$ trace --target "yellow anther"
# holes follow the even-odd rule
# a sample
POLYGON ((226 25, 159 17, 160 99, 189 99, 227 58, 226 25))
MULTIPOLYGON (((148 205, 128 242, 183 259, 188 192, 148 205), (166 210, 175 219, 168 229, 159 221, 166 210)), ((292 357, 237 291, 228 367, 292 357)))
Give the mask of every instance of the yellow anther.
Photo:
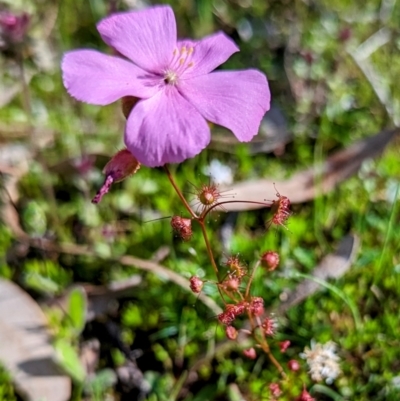
POLYGON ((185 61, 185 59, 181 58, 179 61, 179 65, 183 65, 185 61))
POLYGON ((188 51, 188 55, 190 55, 194 52, 194 48, 192 47, 190 47, 188 51))
POLYGON ((195 63, 191 62, 188 64, 188 67, 192 67, 194 64, 195 63))
POLYGON ((181 49, 181 54, 185 53, 187 50, 186 46, 183 46, 181 49))
POLYGON ((176 55, 178 51, 179 50, 175 49, 173 51, 173 56, 177 56, 176 55))

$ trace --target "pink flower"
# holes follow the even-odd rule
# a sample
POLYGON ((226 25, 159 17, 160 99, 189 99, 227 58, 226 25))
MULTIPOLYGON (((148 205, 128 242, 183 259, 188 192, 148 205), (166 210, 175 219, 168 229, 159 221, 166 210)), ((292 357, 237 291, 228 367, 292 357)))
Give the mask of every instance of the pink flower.
POLYGON ((166 163, 179 163, 198 154, 210 143, 210 131, 207 120, 231 130, 240 141, 249 141, 257 132, 262 118, 270 104, 270 93, 265 75, 255 70, 211 72, 238 50, 237 46, 221 32, 209 36, 199 41, 177 40, 177 30, 173 10, 168 6, 157 6, 138 11, 114 14, 99 22, 97 28, 103 40, 125 58, 107 55, 91 50, 78 50, 65 53, 62 64, 64 86, 72 96, 81 101, 101 105, 109 104, 125 96, 132 96, 140 99, 128 117, 125 132, 125 144, 138 161, 150 167, 160 166, 166 163))

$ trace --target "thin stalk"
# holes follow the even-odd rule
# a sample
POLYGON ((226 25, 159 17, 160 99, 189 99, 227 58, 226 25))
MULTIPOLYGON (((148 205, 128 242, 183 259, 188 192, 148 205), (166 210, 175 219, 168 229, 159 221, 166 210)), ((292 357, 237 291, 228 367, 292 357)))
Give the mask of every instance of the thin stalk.
POLYGON ((249 313, 248 317, 252 327, 253 337, 257 343, 261 348, 267 355, 270 360, 278 370, 282 377, 286 379, 287 376, 282 367, 275 357, 272 354, 264 332, 261 330, 262 337, 259 339, 256 334, 256 327, 261 327, 261 322, 258 316, 256 319, 257 319, 257 326, 254 322, 251 315, 249 313))
POLYGON ((167 176, 172 185, 181 201, 187 210, 194 219, 198 219, 198 216, 195 214, 183 195, 180 189, 177 185, 167 165, 164 165, 164 168, 167 174, 167 176))
POLYGON ((260 205, 266 207, 271 207, 272 203, 260 202, 255 201, 239 200, 230 200, 232 201, 227 201, 219 202, 213 205, 204 211, 203 212, 200 217, 201 219, 205 219, 205 218, 208 214, 210 212, 214 209, 225 204, 232 203, 244 203, 260 205))
POLYGON ((203 220, 201 220, 197 219, 198 222, 201 228, 203 236, 206 246, 207 252, 213 268, 218 280, 219 280, 219 271, 217 265, 215 261, 211 247, 206 230, 205 225, 203 220))
POLYGON ((254 278, 255 272, 259 265, 260 265, 260 261, 258 261, 254 267, 252 271, 246 287, 245 295, 245 299, 247 299, 249 294, 251 285, 254 278))

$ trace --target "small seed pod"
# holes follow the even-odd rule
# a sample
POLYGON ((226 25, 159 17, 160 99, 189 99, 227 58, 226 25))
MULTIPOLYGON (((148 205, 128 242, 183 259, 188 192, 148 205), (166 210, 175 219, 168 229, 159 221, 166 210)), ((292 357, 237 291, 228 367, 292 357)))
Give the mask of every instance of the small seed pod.
POLYGON ((190 287, 193 292, 197 294, 198 293, 200 293, 203 287, 204 283, 203 279, 202 281, 198 276, 192 276, 189 281, 190 283, 190 287))
POLYGON ((99 203, 104 195, 109 192, 112 184, 123 180, 129 176, 137 172, 140 168, 140 164, 136 158, 132 155, 128 149, 124 149, 117 152, 104 167, 103 172, 106 178, 104 183, 91 202, 95 204, 99 203))
POLYGON ((279 259, 280 261, 279 255, 277 252, 273 251, 267 251, 262 254, 260 261, 261 259, 261 265, 267 269, 268 271, 272 271, 276 269, 279 264, 279 259))
POLYGON ((183 218, 180 216, 173 216, 171 220, 171 225, 175 233, 184 241, 188 241, 190 240, 192 236, 191 219, 187 218, 183 218))
POLYGON ((254 348, 251 348, 243 350, 243 355, 250 359, 254 359, 257 357, 256 350, 254 348))

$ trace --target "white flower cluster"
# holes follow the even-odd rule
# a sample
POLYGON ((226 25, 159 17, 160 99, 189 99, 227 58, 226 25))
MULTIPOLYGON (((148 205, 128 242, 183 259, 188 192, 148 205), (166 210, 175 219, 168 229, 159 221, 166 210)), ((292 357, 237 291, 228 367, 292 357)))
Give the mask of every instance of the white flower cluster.
POLYGON ((311 348, 307 347, 304 350, 300 355, 301 358, 305 359, 310 369, 309 372, 312 379, 316 381, 321 381, 325 378, 326 383, 330 384, 338 377, 341 372, 340 365, 339 366, 340 359, 336 352, 337 347, 334 342, 330 341, 324 344, 316 343, 315 341, 311 341, 311 348))

